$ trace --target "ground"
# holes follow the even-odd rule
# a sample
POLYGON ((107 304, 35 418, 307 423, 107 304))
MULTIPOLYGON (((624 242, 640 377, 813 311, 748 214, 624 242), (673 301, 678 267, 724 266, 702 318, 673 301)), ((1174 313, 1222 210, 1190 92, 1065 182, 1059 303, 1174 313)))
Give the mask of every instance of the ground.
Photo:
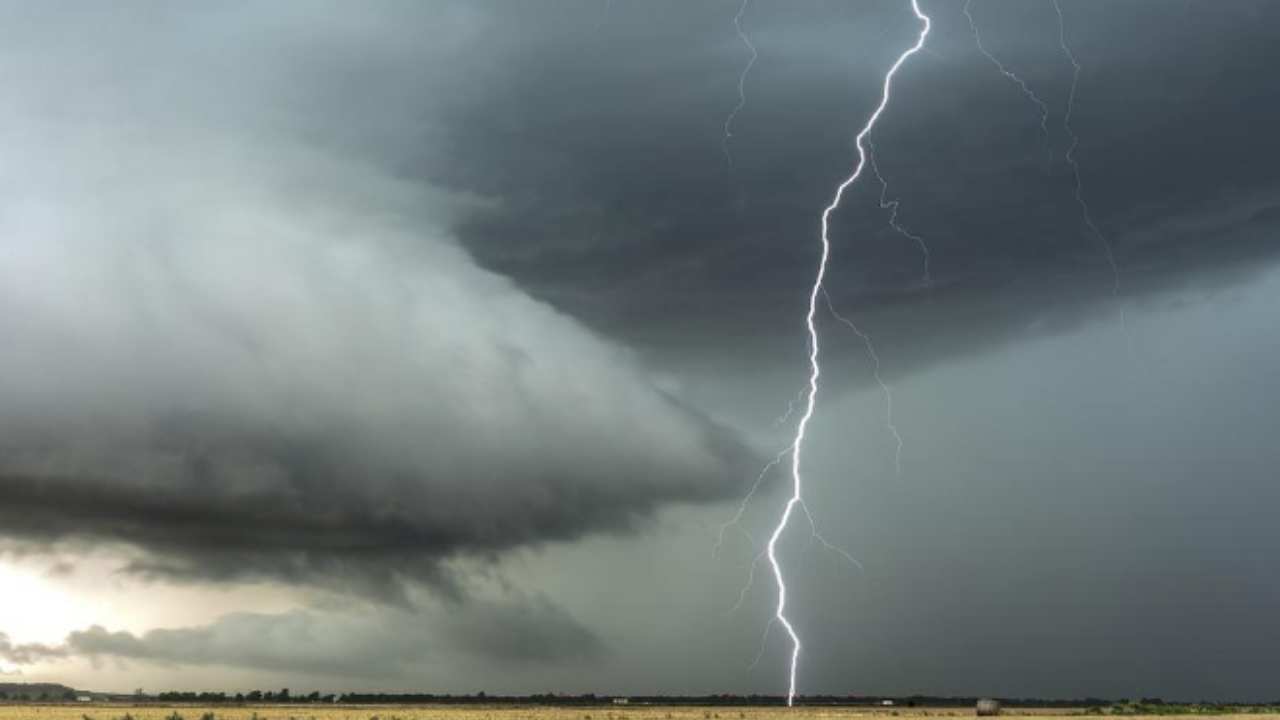
MULTIPOLYGON (((898 717, 910 720, 928 717, 974 717, 974 710, 955 708, 847 708, 801 707, 790 709, 779 707, 678 707, 634 705, 609 707, 432 706, 283 705, 256 705, 209 707, 194 705, 69 704, 0 705, 0 720, 178 720, 358 720, 845 720, 887 720, 898 717)), ((1062 720, 1063 716, 1083 715, 1083 710, 1055 709, 1007 709, 1002 715, 1015 715, 1021 720, 1040 718, 1062 720)), ((1236 713, 1229 716, 1238 720, 1261 718, 1276 720, 1277 715, 1236 713)), ((1126 715, 1127 719, 1158 716, 1126 715)))

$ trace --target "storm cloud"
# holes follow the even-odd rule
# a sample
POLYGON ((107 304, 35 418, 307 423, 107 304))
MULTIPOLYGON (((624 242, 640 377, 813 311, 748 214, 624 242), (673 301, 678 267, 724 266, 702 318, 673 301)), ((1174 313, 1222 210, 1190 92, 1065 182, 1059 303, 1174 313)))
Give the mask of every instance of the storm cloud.
POLYGON ((175 666, 222 666, 270 671, 289 670, 341 677, 401 676, 433 659, 478 659, 492 663, 552 662, 570 664, 599 658, 605 651, 600 639, 544 598, 515 596, 496 600, 469 600, 465 606, 405 609, 382 606, 333 609, 300 609, 277 614, 243 612, 228 614, 205 626, 155 629, 139 634, 113 630, 97 625, 70 633, 63 644, 53 646, 35 643, 16 645, 0 634, 0 658, 19 666, 81 658, 97 662, 112 660, 175 666))
MULTIPOLYGON (((600 32, 589 31, 597 16, 536 13, 550 29, 501 48, 516 55, 502 82, 486 82, 453 112, 466 120, 448 125, 447 156, 418 170, 449 188, 499 191, 508 202, 466 214, 458 234, 483 264, 513 278, 529 291, 677 366, 742 354, 794 363, 788 350, 804 343, 795 321, 816 259, 818 215, 834 186, 851 169, 853 132, 876 100, 881 74, 915 31, 911 14, 896 3, 752 3, 742 20, 762 58, 747 79, 747 105, 734 121, 731 169, 720 151, 725 113, 735 104, 736 78, 748 55, 725 18, 733 5, 621 3, 600 32), (638 63, 661 46, 661 62, 638 63)), ((835 218, 828 291, 889 345, 889 372, 904 374, 1020 340, 1029 326, 1063 332, 1117 308, 1103 242, 1084 227, 1065 153, 1073 144, 1064 126, 1073 70, 1059 45, 1057 17, 1050 3, 983 0, 971 4, 986 45, 1048 104, 1047 133, 1040 132, 1038 109, 978 51, 960 1, 926 4, 934 23, 926 51, 902 69, 887 114, 869 139, 903 226, 923 238, 929 249, 928 277, 920 247, 889 228, 874 177, 852 189, 835 218)), ((1253 129, 1280 121, 1280 94, 1257 74, 1278 61, 1270 30, 1280 21, 1280 8, 1267 2, 1243 2, 1226 11, 1210 3, 1064 3, 1065 33, 1082 65, 1071 120, 1085 199, 1118 260, 1122 301, 1138 304, 1201 284, 1207 274, 1228 286, 1252 277, 1275 258, 1276 207, 1280 201, 1280 139, 1253 129)))
MULTIPOLYGON (((454 554, 478 555, 600 531, 627 531, 664 503, 712 501, 738 492, 751 454, 734 434, 683 403, 621 348, 473 263, 448 233, 446 218, 459 207, 484 201, 405 184, 369 163, 238 118, 275 76, 219 90, 214 116, 200 120, 159 110, 167 92, 203 94, 200 82, 227 82, 212 58, 196 58, 173 87, 168 69, 135 62, 146 53, 116 45, 128 37, 163 46, 173 40, 123 23, 95 36, 90 47, 53 45, 54 62, 28 59, 24 42, 8 48, 5 62, 32 75, 86 71, 93 46, 109 47, 119 82, 74 95, 50 78, 22 83, 0 120, 0 132, 13 139, 0 180, 7 191, 0 220, 0 332, 6 339, 0 358, 0 526, 7 537, 29 543, 118 541, 149 552, 131 567, 152 577, 317 579, 394 593, 398 576, 449 584, 438 564, 454 554)), ((88 24, 94 11, 81 7, 63 21, 88 24)), ((40 35, 40 11, 18 25, 40 35)), ((189 28, 188 43, 218 30, 189 28)))
MULTIPOLYGON (((805 369, 804 305, 816 265, 819 212, 853 162, 852 133, 876 102, 883 71, 918 29, 905 1, 751 0, 741 22, 759 51, 724 156, 724 128, 748 54, 732 27, 740 1, 620 0, 251 3, 0 4, 0 149, 0 548, 33 592, 69 587, 89 598, 70 621, 6 627, 0 661, 85 686, 306 685, 515 692, 779 692, 786 653, 780 632, 761 640, 777 599, 764 573, 728 615, 774 522, 786 467, 769 475, 722 547, 715 539, 764 459, 786 446, 805 369)), ((795 624, 805 641, 801 691, 1268 699, 1280 539, 1267 513, 1275 501, 1280 151, 1278 4, 1267 0, 1062 0, 1065 35, 1081 65, 1070 121, 1085 200, 1118 261, 1114 276, 1076 201, 1066 121, 1073 76, 1051 2, 973 0, 984 44, 1047 102, 1049 121, 978 51, 961 2, 921 1, 935 23, 927 45, 897 76, 894 97, 871 139, 887 189, 865 176, 835 214, 826 292, 873 339, 903 445, 899 472, 887 404, 862 341, 821 312, 823 381, 804 456, 806 500, 817 530, 863 563, 859 571, 815 541, 802 518, 780 540, 795 624), (884 198, 930 251, 889 228, 884 198)))

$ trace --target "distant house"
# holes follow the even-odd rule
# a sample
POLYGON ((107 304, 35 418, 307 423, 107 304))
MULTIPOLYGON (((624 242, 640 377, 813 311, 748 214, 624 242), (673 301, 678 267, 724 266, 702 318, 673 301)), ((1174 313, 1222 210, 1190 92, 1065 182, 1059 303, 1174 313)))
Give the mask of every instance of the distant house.
POLYGON ((1000 702, 996 700, 984 698, 977 701, 976 708, 976 716, 995 716, 1000 714, 1001 706, 1000 702))
POLYGON ((612 699, 612 703, 616 705, 625 705, 629 704, 629 698, 623 697, 616 697, 612 699))
POLYGON ((894 701, 890 699, 885 699, 880 702, 880 705, 888 707, 890 706, 894 706, 894 701))
POLYGON ((77 702, 86 703, 92 702, 93 700, 92 696, 88 695, 79 695, 75 697, 77 702))

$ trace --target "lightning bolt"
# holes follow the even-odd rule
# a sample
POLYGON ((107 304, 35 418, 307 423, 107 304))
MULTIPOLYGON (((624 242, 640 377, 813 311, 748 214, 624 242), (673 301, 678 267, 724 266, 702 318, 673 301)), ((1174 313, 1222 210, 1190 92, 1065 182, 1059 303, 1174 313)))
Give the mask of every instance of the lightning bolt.
MULTIPOLYGON (((971 28, 977 48, 997 69, 1000 73, 1018 86, 1024 96, 1037 107, 1040 115, 1040 130, 1047 145, 1049 136, 1048 126, 1049 112, 1048 105, 1035 94, 1024 80, 1009 69, 990 52, 984 46, 977 24, 971 13, 971 5, 973 0, 966 0, 963 9, 963 13, 967 19, 971 28)), ((1052 149, 1049 156, 1052 157, 1052 149)))
MULTIPOLYGON (((782 460, 793 448, 788 446, 763 467, 749 492, 741 502, 733 518, 719 526, 718 538, 713 548, 713 558, 718 556, 724 542, 724 537, 729 528, 736 527, 754 548, 756 540, 748 531, 742 528, 741 521, 752 498, 769 471, 780 464, 782 460)), ((816 520, 806 504, 802 500, 799 505, 809 522, 811 529, 810 545, 816 541, 825 549, 841 557, 851 566, 861 572, 866 568, 848 550, 828 541, 819 531, 816 520)), ((761 550, 753 559, 748 568, 748 576, 735 602, 725 614, 731 615, 737 612, 745 602, 747 596, 754 584, 757 569, 760 563, 766 556, 766 550, 761 550)), ((758 656, 749 667, 753 667, 760 661, 758 656)), ((777 620, 775 618, 770 621, 770 626, 777 620)))
POLYGON ((888 200, 888 183, 879 171, 874 144, 868 141, 869 152, 868 157, 872 171, 881 185, 882 190, 879 199, 879 205, 881 209, 890 211, 888 222, 891 228, 903 236, 915 242, 921 250, 923 257, 923 281, 926 287, 932 284, 930 267, 931 257, 930 250, 922 237, 907 230, 897 221, 901 202, 896 199, 888 200))
POLYGON ((895 468, 897 474, 901 476, 901 458, 904 444, 901 436, 893 420, 893 400, 892 389, 883 379, 881 375, 881 363, 870 336, 864 332, 855 324, 836 310, 825 288, 822 292, 830 314, 835 318, 850 328, 853 333, 863 342, 867 353, 872 361, 872 374, 882 393, 885 400, 885 420, 886 428, 896 441, 895 468))
POLYGON ((1133 356, 1132 338, 1129 332, 1124 305, 1119 302, 1121 279, 1120 271, 1112 245, 1095 223, 1090 208, 1085 199, 1081 174, 1075 153, 1079 145, 1079 139, 1070 124, 1073 112, 1081 67, 1067 41, 1065 31, 1065 21, 1059 0, 1051 0, 1058 19, 1059 38, 1061 49, 1073 68, 1073 72, 1063 122, 1063 128, 1071 140, 1070 145, 1065 158, 1072 171, 1075 185, 1074 196, 1079 207, 1084 225, 1103 248, 1106 260, 1112 273, 1112 294, 1119 305, 1119 314, 1122 327, 1129 344, 1130 355, 1133 356))
MULTIPOLYGON (((1085 199, 1081 172, 1075 153, 1078 148, 1080 141, 1071 124, 1081 67, 1066 39, 1064 18, 1059 0, 1050 0, 1057 15, 1060 47, 1073 69, 1063 120, 1063 129, 1071 141, 1064 158, 1071 170, 1074 182, 1074 198, 1079 208, 1083 224, 1096 241, 1102 246, 1105 258, 1112 275, 1112 296, 1117 301, 1122 329, 1127 339, 1130 358, 1134 357, 1133 341, 1128 326, 1125 308, 1120 301, 1121 274, 1112 244, 1096 225, 1090 208, 1085 199)), ((1040 130, 1047 144, 1049 110, 1047 104, 1034 93, 1023 79, 1009 69, 987 50, 982 41, 978 27, 971 13, 972 0, 966 0, 962 10, 969 22, 978 50, 1006 77, 1016 84, 1027 99, 1038 108, 1040 116, 1040 130)))
POLYGON ((794 413, 797 405, 803 402, 805 389, 801 388, 793 399, 788 400, 786 411, 773 420, 772 427, 779 427, 785 424, 791 417, 794 413))
MULTIPOLYGON (((754 540, 748 532, 741 527, 741 521, 751 501, 765 478, 772 469, 780 464, 785 456, 792 451, 792 446, 788 446, 772 458, 760 471, 746 496, 742 499, 734 516, 728 521, 719 526, 717 538, 712 551, 713 558, 718 557, 724 542, 725 535, 729 528, 737 527, 754 546, 754 540)), ((754 562, 751 573, 754 574, 754 562)))
POLYGON ((742 28, 741 21, 751 0, 743 0, 736 15, 733 19, 733 24, 738 37, 750 52, 750 58, 740 73, 737 86, 738 92, 738 102, 726 117, 723 127, 722 149, 730 169, 734 168, 734 163, 730 148, 730 140, 732 136, 732 124, 747 102, 745 91, 745 82, 753 66, 758 58, 758 53, 756 48, 742 28))
POLYGON ((787 588, 777 556, 777 543, 786 528, 797 505, 802 505, 802 452, 807 428, 813 416, 821 369, 819 361, 819 337, 816 327, 818 296, 822 291, 831 249, 829 234, 830 217, 839 206, 846 190, 858 180, 866 164, 868 153, 864 142, 890 101, 892 80, 903 64, 923 47, 931 26, 930 18, 921 11, 917 0, 910 0, 911 9, 922 25, 917 41, 897 58, 884 77, 880 102, 855 138, 858 160, 851 174, 838 185, 832 199, 821 214, 821 256, 810 292, 805 323, 808 335, 810 373, 804 411, 797 425, 795 438, 791 446, 792 493, 766 546, 766 554, 771 566, 778 589, 778 599, 774 616, 790 638, 792 649, 790 657, 787 706, 793 706, 796 693, 797 668, 802 645, 799 637, 786 614, 787 588))

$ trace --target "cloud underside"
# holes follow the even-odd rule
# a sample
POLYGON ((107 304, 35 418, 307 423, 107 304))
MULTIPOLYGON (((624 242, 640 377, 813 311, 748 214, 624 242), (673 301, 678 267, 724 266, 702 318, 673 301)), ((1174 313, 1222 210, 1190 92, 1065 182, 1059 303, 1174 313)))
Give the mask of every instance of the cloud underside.
POLYGON ((165 191, 163 176, 125 194, 92 184, 93 197, 36 187, 76 222, 48 216, 35 203, 9 200, 3 227, 9 242, 0 253, 0 333, 8 339, 0 363, 0 526, 10 539, 34 542, 117 540, 148 551, 133 569, 153 574, 224 579, 252 575, 306 582, 310 577, 358 575, 385 587, 395 574, 439 580, 438 561, 460 553, 482 554, 600 531, 626 531, 663 503, 711 501, 737 492, 749 452, 727 431, 659 389, 627 354, 473 264, 444 238, 391 229, 334 210, 295 205, 264 188, 226 192, 202 187, 199 204, 165 191))
MULTIPOLYGON (((394 595, 405 578, 453 586, 442 567, 447 559, 633 529, 664 504, 717 501, 740 491, 751 454, 734 435, 659 385, 629 353, 473 262, 446 230, 451 211, 475 199, 446 196, 331 148, 319 148, 262 123, 212 127, 191 116, 177 121, 140 99, 65 114, 50 108, 62 99, 56 86, 31 79, 19 88, 22 110, 0 113, 0 134, 23 139, 0 171, 0 188, 23 188, 0 199, 0 535, 23 548, 117 542, 142 551, 129 569, 152 576, 185 579, 265 578, 394 595)), ((251 107, 261 99, 230 93, 223 102, 251 107)))
MULTIPOLYGON (((802 349, 800 304, 813 272, 816 211, 849 165, 848 130, 875 97, 884 58, 847 63, 850 47, 890 56, 901 49, 886 33, 914 31, 905 8, 839 10, 838 22, 783 4, 750 18, 770 69, 753 77, 751 105, 734 123, 735 174, 727 179, 719 144, 723 111, 733 103, 743 50, 719 11, 689 6, 689 23, 633 7, 613 9, 625 34, 606 35, 581 13, 461 2, 377 12, 281 5, 154 10, 149 24, 127 11, 56 7, 0 9, 0 63, 13 71, 0 121, 7 154, 0 178, 0 538, 25 548, 117 542, 140 550, 128 569, 151 577, 192 580, 272 579, 400 598, 406 578, 460 593, 448 561, 637 527, 664 504, 717 501, 741 493, 752 455, 739 440, 650 376, 629 352, 560 311, 703 368, 706 356, 762 364, 802 349), (631 64, 660 46, 663 63, 631 64), (584 37, 619 43, 596 54, 584 37)), ((890 377, 1047 329, 1066 328, 1186 278, 1234 283, 1275 258, 1276 193, 1268 138, 1244 131, 1275 113, 1268 96, 1217 82, 1253 56, 1243 52, 1166 102, 1213 90, 1216 101, 1183 104, 1220 117, 1196 135, 1151 120, 1170 116, 1164 100, 1124 95, 1127 126, 1111 111, 1124 83, 1087 75, 1076 116, 1087 193, 1122 262, 1119 301, 1095 239, 1084 237, 1061 156, 1064 80, 1057 46, 1029 42, 1009 59, 1041 68, 1032 78, 1055 103, 1051 137, 1041 138, 1024 99, 978 55, 956 9, 940 9, 934 42, 947 61, 922 56, 908 68, 875 142, 883 170, 908 226, 933 248, 933 288, 921 287, 919 247, 886 230, 873 185, 853 194, 837 223, 830 293, 875 335, 890 377), (1184 156, 1191 151, 1206 169, 1183 173, 1184 156), (1248 111, 1219 113, 1228 98, 1248 111)), ((1072 27, 1100 44, 1134 26, 1071 15, 1072 27)), ((1124 54, 1106 67, 1117 77, 1151 77, 1124 54)), ((1177 47, 1181 58, 1218 57, 1218 46, 1177 47)), ((1234 43, 1273 43, 1256 21, 1234 43)), ((1028 26, 1041 33, 1056 29, 1047 14, 1028 26)))
POLYGON ((22 667, 86 659, 96 663, 107 660, 174 666, 209 666, 309 673, 339 677, 381 678, 406 676, 429 668, 433 662, 481 661, 491 663, 553 662, 569 664, 596 659, 607 651, 599 637, 541 596, 514 596, 497 599, 473 599, 464 606, 456 604, 409 609, 384 606, 363 607, 357 612, 300 609, 276 614, 242 612, 225 615, 204 626, 154 629, 140 634, 113 630, 97 625, 70 633, 62 644, 14 643, 0 632, 0 660, 22 667))

